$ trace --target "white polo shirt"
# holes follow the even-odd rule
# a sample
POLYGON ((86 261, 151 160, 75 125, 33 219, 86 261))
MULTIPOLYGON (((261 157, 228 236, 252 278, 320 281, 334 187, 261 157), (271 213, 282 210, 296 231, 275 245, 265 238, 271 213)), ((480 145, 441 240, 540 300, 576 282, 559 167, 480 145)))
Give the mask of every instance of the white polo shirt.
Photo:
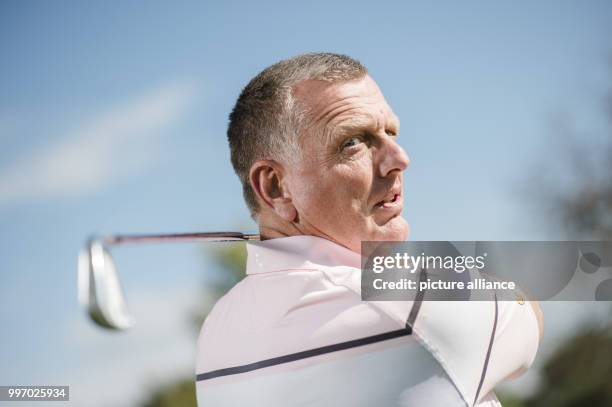
POLYGON ((530 305, 503 301, 445 302, 438 301, 368 302, 360 301, 361 256, 326 239, 310 236, 295 236, 247 244, 247 276, 218 301, 204 323, 198 341, 196 368, 196 392, 199 406, 263 406, 267 407, 322 406, 346 407, 395 406, 500 406, 492 390, 503 380, 521 373, 529 367, 535 356, 538 344, 537 320, 530 305))

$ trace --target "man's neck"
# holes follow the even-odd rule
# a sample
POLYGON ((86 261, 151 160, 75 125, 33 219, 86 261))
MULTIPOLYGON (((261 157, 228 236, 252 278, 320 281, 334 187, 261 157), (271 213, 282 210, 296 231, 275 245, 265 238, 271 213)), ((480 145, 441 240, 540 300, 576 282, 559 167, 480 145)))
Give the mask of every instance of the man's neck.
POLYGON ((309 235, 321 237, 333 241, 333 239, 315 229, 302 224, 298 222, 291 222, 287 221, 276 214, 268 211, 263 211, 258 217, 259 229, 261 240, 265 240, 284 237, 303 235, 309 235))
POLYGON ((268 217, 260 216, 259 221, 259 229, 261 240, 265 240, 306 234, 300 229, 298 225, 281 220, 268 217))
POLYGON ((258 217, 260 240, 266 240, 285 237, 305 235, 310 236, 316 236, 330 241, 354 251, 359 252, 358 250, 353 250, 317 228, 313 225, 294 222, 289 222, 280 217, 275 213, 267 211, 263 211, 258 217))

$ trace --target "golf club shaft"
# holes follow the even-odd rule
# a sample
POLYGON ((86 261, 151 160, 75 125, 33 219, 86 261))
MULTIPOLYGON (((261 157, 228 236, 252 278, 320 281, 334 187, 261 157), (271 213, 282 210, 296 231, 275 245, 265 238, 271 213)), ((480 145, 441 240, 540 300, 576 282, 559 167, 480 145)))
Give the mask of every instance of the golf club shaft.
POLYGON ((259 234, 255 233, 227 232, 195 232, 191 233, 161 234, 133 235, 112 235, 104 236, 100 238, 104 245, 115 245, 135 243, 153 243, 176 242, 212 242, 235 241, 251 241, 260 239, 259 234))

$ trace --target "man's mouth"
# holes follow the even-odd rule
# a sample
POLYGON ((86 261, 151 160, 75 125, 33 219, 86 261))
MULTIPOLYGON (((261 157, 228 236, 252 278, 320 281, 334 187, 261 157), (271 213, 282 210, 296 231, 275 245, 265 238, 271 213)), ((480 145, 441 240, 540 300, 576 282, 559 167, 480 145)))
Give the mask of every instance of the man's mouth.
POLYGON ((401 204, 401 195, 398 193, 393 193, 385 199, 379 202, 375 205, 375 208, 392 208, 397 206, 401 204))

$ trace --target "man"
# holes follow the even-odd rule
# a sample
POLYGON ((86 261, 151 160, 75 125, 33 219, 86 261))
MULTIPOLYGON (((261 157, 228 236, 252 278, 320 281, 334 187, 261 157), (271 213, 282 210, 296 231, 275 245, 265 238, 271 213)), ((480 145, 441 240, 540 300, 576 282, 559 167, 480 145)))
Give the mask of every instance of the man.
POLYGON ((364 66, 348 56, 322 53, 301 55, 272 65, 254 78, 242 92, 230 117, 228 135, 233 166, 243 185, 245 201, 259 225, 262 242, 247 245, 247 276, 217 303, 204 324, 198 341, 197 384, 198 403, 203 406, 499 406, 492 389, 501 381, 526 369, 534 358, 539 338, 537 317, 531 307, 513 303, 363 302, 360 295, 361 241, 405 241, 410 227, 401 215, 403 204, 402 172, 408 167, 409 158, 397 142, 400 123, 364 66))

